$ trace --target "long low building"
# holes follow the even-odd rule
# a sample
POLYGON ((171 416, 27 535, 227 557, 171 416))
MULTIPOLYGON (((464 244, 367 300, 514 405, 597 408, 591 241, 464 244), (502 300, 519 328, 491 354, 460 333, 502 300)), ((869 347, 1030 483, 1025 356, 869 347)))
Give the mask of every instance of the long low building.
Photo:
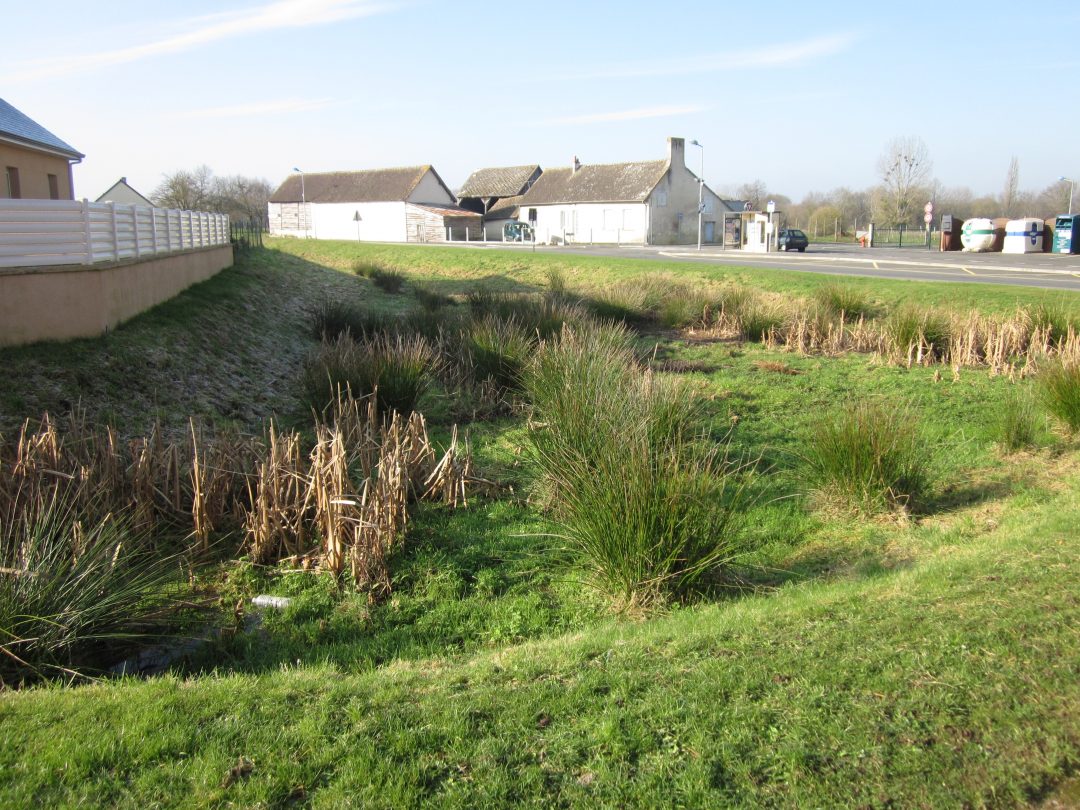
POLYGON ((698 240, 699 193, 702 201, 701 238, 704 243, 717 243, 723 236, 722 214, 729 211, 727 204, 685 166, 685 141, 681 138, 669 138, 667 159, 650 161, 595 165, 583 164, 575 158, 572 166, 545 170, 522 196, 500 201, 501 209, 488 213, 491 218, 513 216, 532 225, 538 241, 547 243, 674 244, 688 244, 698 240))
POLYGON ((268 204, 269 227, 272 235, 307 238, 389 242, 432 242, 478 240, 482 237, 482 216, 459 207, 453 195, 432 166, 321 173, 296 173, 289 176, 272 195, 268 204))

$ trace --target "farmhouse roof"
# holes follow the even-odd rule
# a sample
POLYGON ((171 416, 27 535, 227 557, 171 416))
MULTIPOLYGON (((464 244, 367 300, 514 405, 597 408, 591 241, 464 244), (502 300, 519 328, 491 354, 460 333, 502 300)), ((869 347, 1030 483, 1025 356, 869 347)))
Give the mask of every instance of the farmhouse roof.
POLYGON ((444 217, 467 217, 480 219, 481 215, 475 212, 456 206, 437 205, 410 203, 413 207, 428 211, 444 217))
POLYGON ((4 100, 0 98, 0 139, 16 142, 31 147, 53 152, 74 160, 80 160, 85 156, 4 100))
POLYGON ((472 172, 457 194, 459 198, 470 197, 508 197, 520 194, 526 189, 529 181, 541 168, 537 163, 523 166, 485 168, 472 172))
POLYGON ((651 161, 609 164, 583 165, 575 171, 572 167, 545 170, 521 200, 520 205, 535 205, 569 203, 608 202, 644 202, 669 168, 668 160, 651 161))
POLYGON ((453 199, 453 195, 431 165, 408 167, 354 171, 295 174, 290 174, 269 199, 274 203, 306 202, 321 203, 388 202, 407 200, 425 175, 430 171, 453 199))
POLYGON ((523 196, 518 195, 501 199, 486 213, 485 220, 513 219, 517 217, 523 196))

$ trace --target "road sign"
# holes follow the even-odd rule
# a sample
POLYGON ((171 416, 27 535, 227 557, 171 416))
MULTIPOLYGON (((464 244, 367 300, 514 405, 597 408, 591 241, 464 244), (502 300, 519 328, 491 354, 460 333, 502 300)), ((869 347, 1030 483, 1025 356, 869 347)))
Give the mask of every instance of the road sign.
POLYGON ((932 222, 933 218, 933 216, 931 212, 927 212, 924 216, 924 223, 928 224, 928 225, 932 222))
POLYGON ((931 215, 933 211, 934 207, 932 202, 928 202, 924 207, 924 213, 927 215, 931 215))
POLYGON ((771 200, 767 202, 767 212, 770 214, 774 213, 776 209, 775 201, 771 200))

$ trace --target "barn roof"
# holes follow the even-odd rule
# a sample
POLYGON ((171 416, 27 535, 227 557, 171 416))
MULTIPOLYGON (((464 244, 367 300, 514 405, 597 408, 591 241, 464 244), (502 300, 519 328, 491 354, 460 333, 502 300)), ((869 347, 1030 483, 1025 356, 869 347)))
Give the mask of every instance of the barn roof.
MULTIPOLYGON (((430 165, 411 167, 319 173, 290 174, 268 200, 274 203, 300 202, 302 198, 308 202, 319 203, 388 202, 407 200, 425 175, 430 171, 445 189, 446 185, 430 165)), ((446 189, 452 199, 453 193, 446 189)))
POLYGON ((80 160, 85 156, 4 100, 0 98, 0 137, 22 143, 30 147, 35 147, 58 153, 71 159, 80 160))
POLYGON ((436 205, 424 204, 410 203, 413 207, 428 211, 446 217, 467 217, 480 219, 481 215, 475 212, 464 209, 457 206, 436 205))
POLYGON ((489 221, 504 219, 513 219, 518 217, 519 209, 522 199, 522 195, 500 199, 487 213, 484 218, 489 221))
POLYGON ((570 167, 545 170, 521 200, 520 205, 601 202, 642 202, 646 199, 670 167, 667 160, 591 165, 583 165, 575 171, 570 167))
POLYGON ((458 193, 459 198, 470 197, 508 197, 520 194, 525 190, 529 181, 540 169, 538 164, 520 166, 483 168, 473 172, 465 182, 458 193))

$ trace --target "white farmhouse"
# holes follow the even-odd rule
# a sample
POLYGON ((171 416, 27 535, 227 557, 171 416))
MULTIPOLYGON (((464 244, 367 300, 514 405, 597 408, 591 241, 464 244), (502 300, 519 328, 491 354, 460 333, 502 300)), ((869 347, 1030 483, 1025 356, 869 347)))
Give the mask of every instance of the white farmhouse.
POLYGON ((430 164, 424 166, 344 172, 291 174, 270 197, 268 205, 270 234, 308 238, 390 242, 442 242, 448 240, 480 239, 482 234, 481 215, 459 208, 452 193, 430 164))
POLYGON ((508 222, 515 221, 518 216, 517 199, 535 183, 542 173, 541 167, 535 164, 521 166, 484 168, 473 172, 457 192, 460 206, 484 215, 485 239, 498 240, 503 239, 503 226, 508 222))
POLYGON ((511 201, 517 205, 519 219, 533 224, 537 241, 553 243, 672 244, 693 244, 698 238, 699 190, 703 197, 702 238, 703 243, 716 243, 722 233, 722 213, 730 209, 708 186, 701 187, 699 178, 685 166, 685 139, 668 137, 668 156, 665 160, 583 166, 576 158, 572 166, 545 170, 524 195, 511 201))

